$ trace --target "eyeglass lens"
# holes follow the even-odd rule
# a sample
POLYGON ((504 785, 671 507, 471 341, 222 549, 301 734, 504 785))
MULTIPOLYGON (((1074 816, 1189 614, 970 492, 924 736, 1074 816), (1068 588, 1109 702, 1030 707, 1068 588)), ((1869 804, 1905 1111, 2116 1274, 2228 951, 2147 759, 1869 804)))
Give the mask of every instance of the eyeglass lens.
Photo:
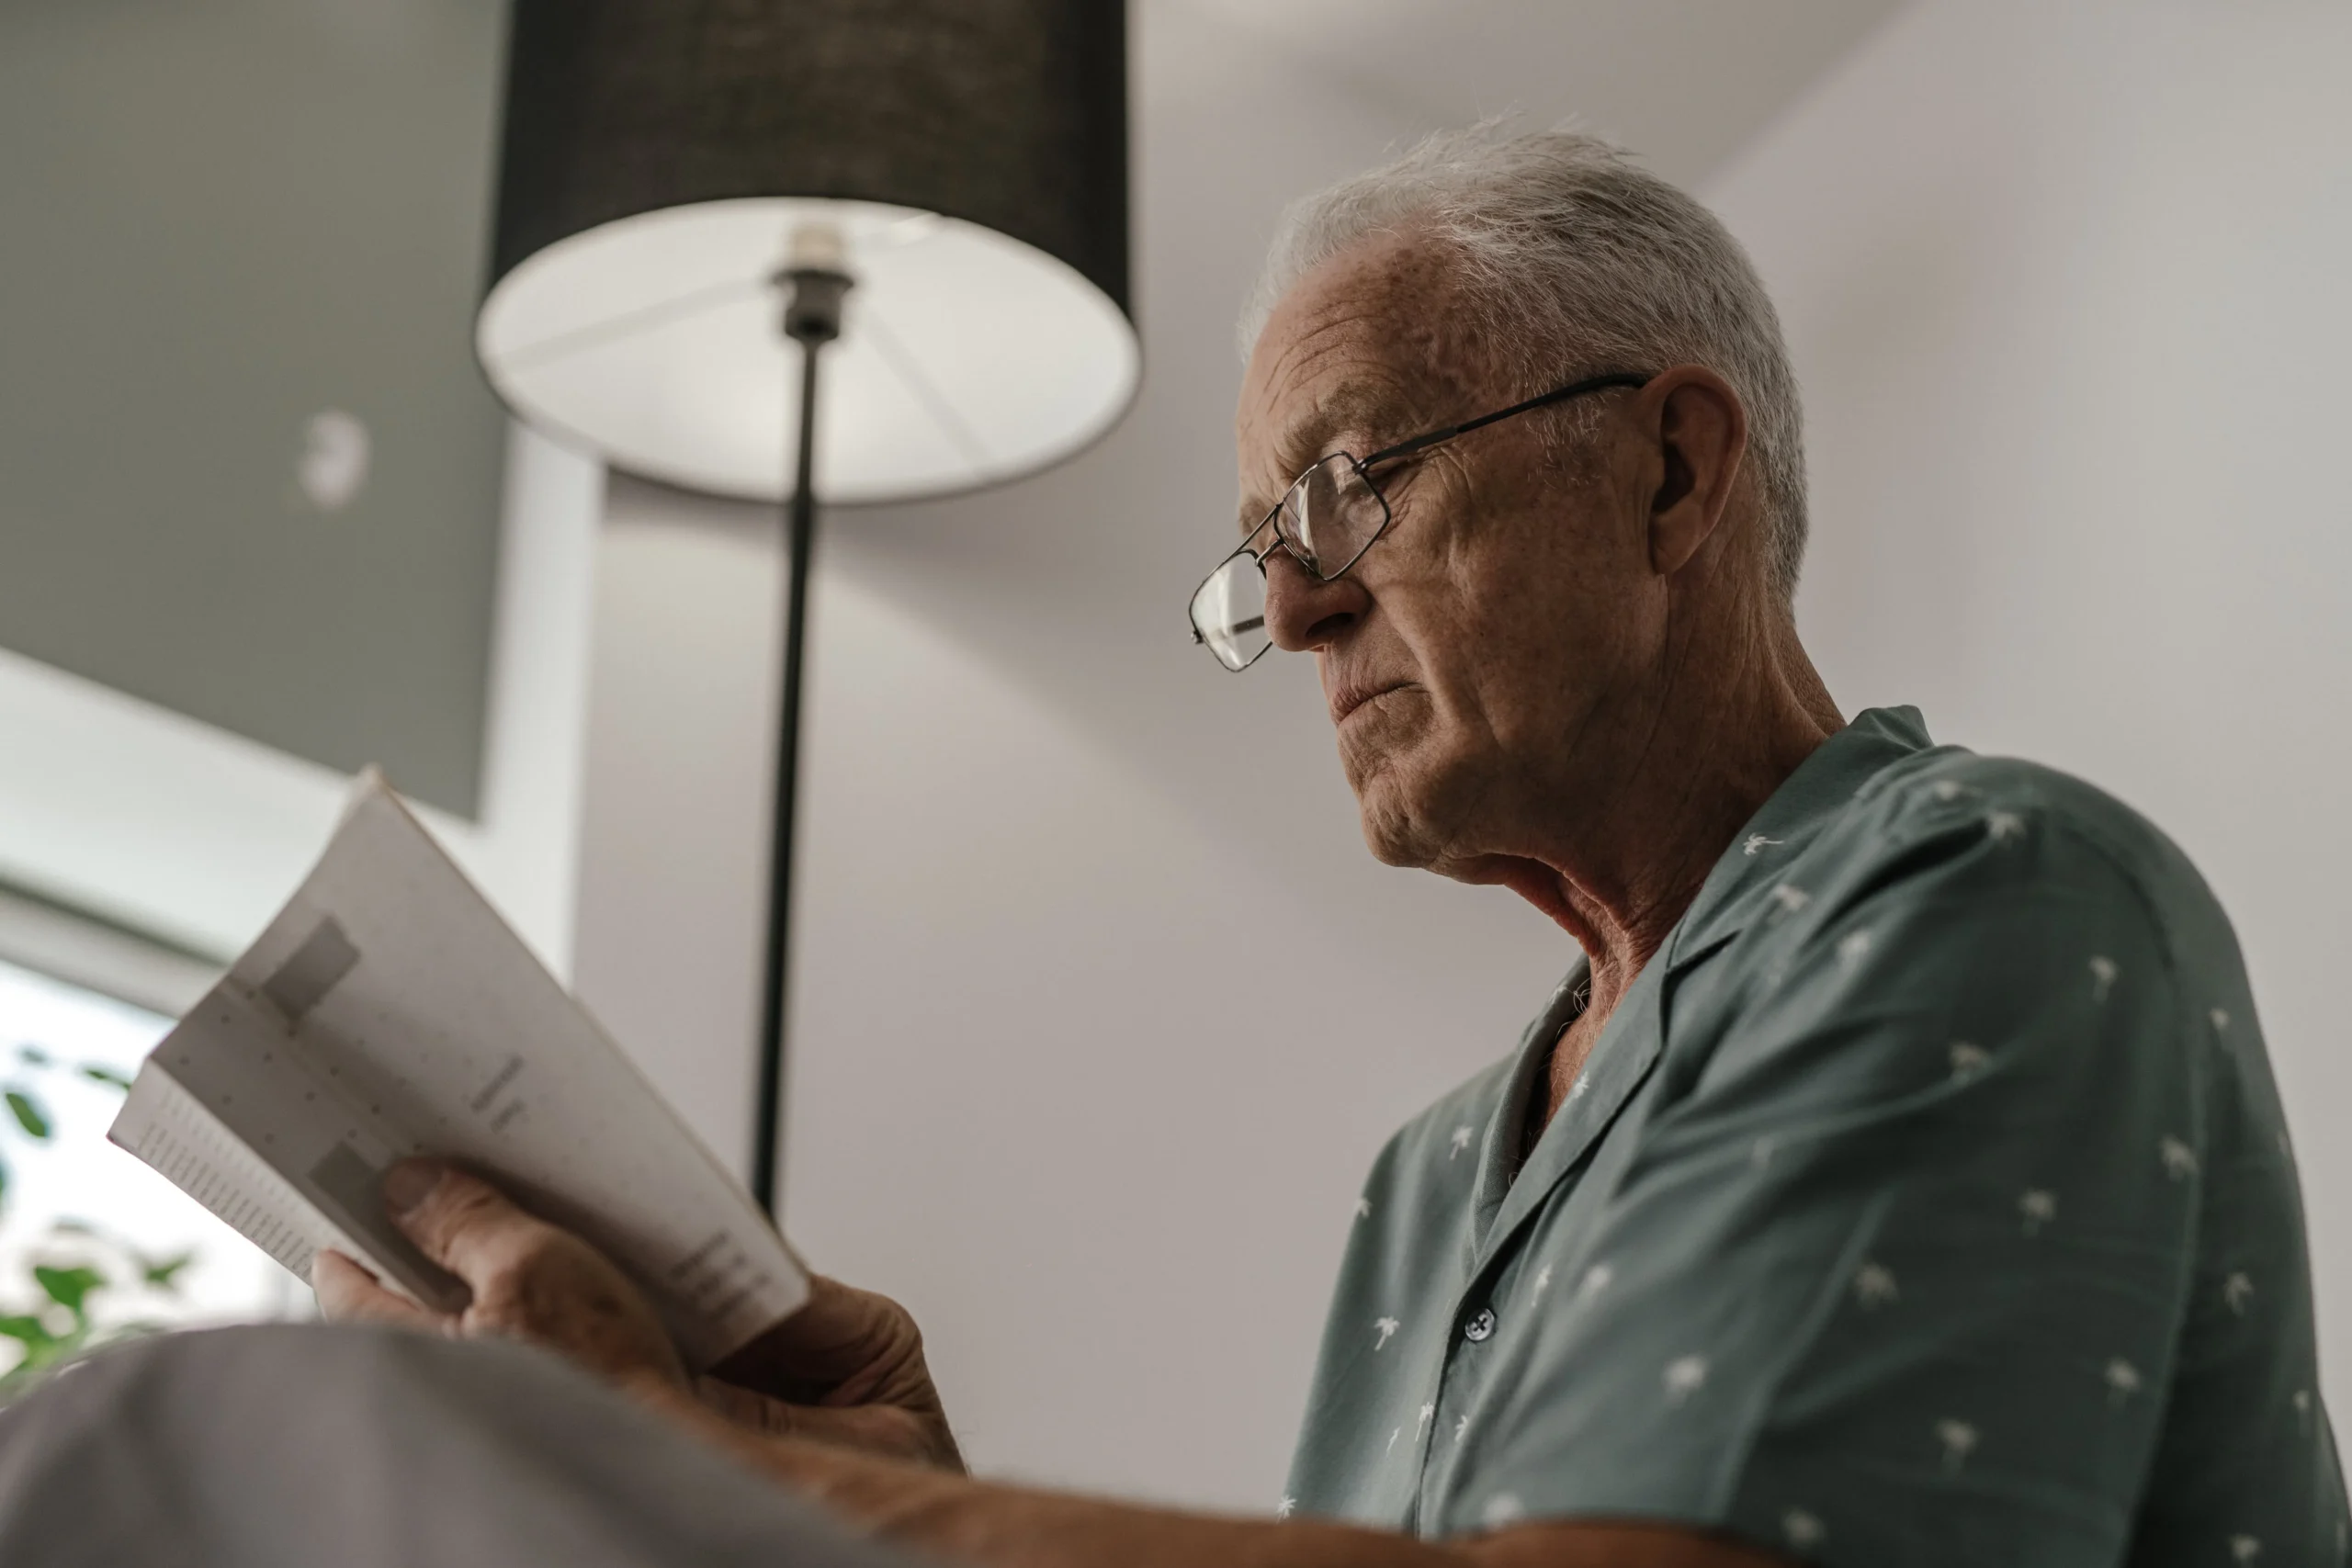
MULTIPOLYGON (((1334 454, 1313 466, 1295 482, 1278 508, 1274 523, 1280 544, 1307 570, 1327 582, 1343 574, 1380 534, 1389 521, 1386 504, 1347 454, 1334 454)), ((1264 568, 1256 552, 1245 550, 1227 560, 1195 593, 1191 607, 1192 623, 1216 657, 1231 671, 1245 669, 1272 645, 1265 623, 1266 583, 1264 568)))

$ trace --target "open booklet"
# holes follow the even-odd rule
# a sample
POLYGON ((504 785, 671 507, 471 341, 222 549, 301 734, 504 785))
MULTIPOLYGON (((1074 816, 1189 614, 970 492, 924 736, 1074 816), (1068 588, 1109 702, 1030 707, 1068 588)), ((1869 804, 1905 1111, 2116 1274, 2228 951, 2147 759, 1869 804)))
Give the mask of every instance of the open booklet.
POLYGON ((220 982, 159 1044, 141 1067, 108 1135, 304 1279, 319 1248, 342 1250, 414 1299, 447 1311, 464 1303, 464 1286, 421 1254, 386 1218, 379 1186, 389 1166, 407 1155, 444 1156, 491 1179, 528 1209, 597 1245, 641 1285, 693 1367, 711 1365, 797 1308, 808 1280, 756 1205, 599 1026, 544 968, 372 770, 358 781, 339 828, 306 882, 220 982))

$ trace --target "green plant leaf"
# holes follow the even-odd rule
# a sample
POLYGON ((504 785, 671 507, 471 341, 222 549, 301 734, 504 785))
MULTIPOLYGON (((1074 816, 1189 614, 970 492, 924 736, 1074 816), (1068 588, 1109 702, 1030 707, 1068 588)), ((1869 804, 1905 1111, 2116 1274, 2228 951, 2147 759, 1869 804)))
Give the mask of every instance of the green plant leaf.
POLYGON ((142 1279, 147 1285, 168 1292, 177 1290, 177 1275, 194 1260, 194 1252, 185 1252, 161 1260, 141 1259, 142 1279))
POLYGON ((0 1161, 0 1206, 4 1206, 9 1182, 9 1170, 5 1161, 0 1161))
POLYGON ((107 1282, 105 1275, 96 1269, 84 1265, 62 1268, 48 1265, 37 1265, 32 1270, 35 1280, 49 1297, 79 1319, 85 1316, 85 1300, 95 1291, 104 1289, 107 1282))
POLYGON ((79 1073, 85 1078, 122 1091, 128 1091, 131 1086, 131 1079, 121 1072, 105 1064, 85 1063, 79 1066, 79 1073))
POLYGON ((6 1100, 16 1120, 28 1135, 38 1141, 47 1141, 51 1135, 51 1125, 43 1109, 22 1089, 11 1089, 5 1091, 6 1100))
POLYGON ((0 1336, 16 1339, 26 1346, 28 1357, 55 1344, 59 1338, 36 1315, 19 1314, 0 1315, 0 1336))
POLYGON ((43 1067, 51 1065, 53 1059, 46 1050, 33 1043, 23 1043, 18 1047, 18 1058, 28 1066, 43 1067))

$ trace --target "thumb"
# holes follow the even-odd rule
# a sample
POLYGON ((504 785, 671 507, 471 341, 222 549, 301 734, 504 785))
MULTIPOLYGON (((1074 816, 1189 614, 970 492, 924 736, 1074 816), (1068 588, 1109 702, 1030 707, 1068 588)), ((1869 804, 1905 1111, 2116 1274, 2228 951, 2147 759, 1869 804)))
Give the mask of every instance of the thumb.
POLYGON ((740 1377, 780 1393, 787 1390, 813 1400, 827 1390, 891 1357, 915 1337, 911 1321, 889 1298, 854 1288, 823 1275, 812 1275, 805 1305, 732 1355, 718 1369, 723 1375, 740 1377))
POLYGON ((438 1160, 411 1159, 396 1164, 384 1179, 383 1189, 387 1209, 396 1225, 432 1260, 478 1289, 495 1271, 548 1237, 552 1228, 523 1211, 488 1181, 438 1160))
POLYGON ((432 1328, 440 1321, 435 1314, 385 1289, 372 1273, 336 1251, 321 1249, 314 1257, 310 1278, 322 1315, 331 1322, 381 1324, 410 1328, 432 1328))

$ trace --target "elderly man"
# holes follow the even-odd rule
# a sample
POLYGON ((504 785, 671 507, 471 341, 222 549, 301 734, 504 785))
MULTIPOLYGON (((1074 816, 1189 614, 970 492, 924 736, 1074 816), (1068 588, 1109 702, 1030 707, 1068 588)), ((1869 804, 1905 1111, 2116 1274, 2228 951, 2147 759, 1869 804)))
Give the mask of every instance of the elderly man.
POLYGON ((837 1284, 695 1395, 648 1311, 610 1265, 458 1172, 403 1170, 390 1195, 418 1242, 472 1283, 474 1306, 438 1321, 331 1258, 317 1280, 330 1314, 542 1340, 870 1531, 949 1557, 1004 1564, 1514 1564, 2307 1563, 2344 1561, 2346 1495, 2315 1371, 2312 1303, 2293 1161, 2229 923, 2179 852, 2120 804, 2049 770, 1936 746, 1909 708, 1841 716, 1799 642, 1791 604, 1806 530, 1799 405, 1774 312, 1739 247, 1702 208, 1592 140, 1479 130, 1443 138, 1293 210, 1261 293, 1238 416, 1242 544, 1194 595, 1197 636, 1237 671, 1272 648, 1315 654, 1369 846, 1381 860, 1514 891, 1562 927, 1582 953, 1513 1052, 1407 1125, 1377 1159, 1354 1221, 1281 1522, 1199 1517, 992 1486, 967 1479, 905 1314, 837 1284))

